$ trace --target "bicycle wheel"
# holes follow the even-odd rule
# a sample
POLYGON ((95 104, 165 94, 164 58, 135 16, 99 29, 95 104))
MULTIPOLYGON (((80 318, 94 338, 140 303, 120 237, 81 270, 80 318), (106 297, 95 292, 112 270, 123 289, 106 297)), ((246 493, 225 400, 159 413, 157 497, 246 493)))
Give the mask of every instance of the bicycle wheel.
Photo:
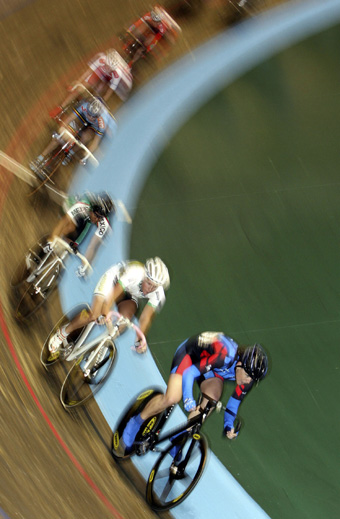
POLYGON ((46 369, 53 364, 60 360, 63 360, 72 350, 76 342, 85 329, 85 326, 79 329, 72 333, 68 337, 68 344, 67 348, 62 348, 56 353, 52 353, 49 349, 49 342, 51 338, 57 331, 59 329, 69 323, 74 317, 82 312, 90 312, 90 308, 88 304, 80 304, 71 309, 69 312, 63 315, 52 329, 46 339, 42 348, 40 356, 40 360, 43 365, 46 369))
MULTIPOLYGON (((129 457, 136 453, 136 446, 134 443, 131 448, 126 448, 126 447, 122 438, 124 430, 130 418, 139 414, 145 407, 150 400, 155 396, 163 393, 160 389, 150 388, 139 395, 125 413, 120 420, 116 430, 113 431, 111 454, 117 460, 124 459, 129 457)), ((141 442, 149 436, 151 432, 155 430, 165 412, 165 411, 149 418, 143 423, 136 437, 136 442, 141 442)))
POLYGON ((146 491, 146 500, 154 511, 162 511, 170 509, 181 503, 192 491, 198 482, 203 472, 205 466, 207 455, 207 442, 205 437, 200 434, 195 434, 188 439, 174 459, 170 453, 174 445, 171 445, 160 455, 149 476, 146 491))
POLYGON ((61 164, 64 158, 65 158, 65 154, 62 146, 60 145, 46 156, 44 161, 40 168, 35 171, 36 179, 36 185, 34 189, 27 195, 30 196, 37 192, 41 187, 48 183, 55 184, 51 179, 61 164))
MULTIPOLYGON (((98 391, 107 379, 113 367, 116 357, 116 347, 110 336, 102 341, 101 347, 106 349, 104 356, 97 365, 94 358, 92 367, 85 371, 84 365, 88 362, 93 349, 78 358, 69 371, 65 379, 60 392, 60 399, 63 406, 67 409, 74 408, 84 404, 90 400, 98 391)), ((100 352, 97 356, 101 354, 100 352)))
POLYGON ((20 299, 16 307, 15 316, 18 320, 29 319, 47 299, 56 287, 60 273, 60 263, 57 262, 47 277, 43 272, 40 280, 38 277, 33 283, 28 283, 28 285, 20 297, 20 299), (44 279, 41 279, 44 275, 44 279))
POLYGON ((41 262, 43 254, 43 248, 47 241, 47 235, 44 235, 39 241, 29 248, 25 255, 19 263, 15 269, 11 277, 10 281, 10 285, 12 288, 16 288, 23 284, 27 279, 37 268, 41 262))

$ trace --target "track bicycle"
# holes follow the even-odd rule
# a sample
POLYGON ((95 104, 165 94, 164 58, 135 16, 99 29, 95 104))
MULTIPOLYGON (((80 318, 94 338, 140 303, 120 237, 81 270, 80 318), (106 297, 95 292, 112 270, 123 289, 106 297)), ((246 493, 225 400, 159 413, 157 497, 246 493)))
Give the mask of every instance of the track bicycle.
POLYGON ((105 331, 93 338, 89 339, 90 332, 99 324, 94 320, 85 326, 71 333, 68 337, 68 345, 55 351, 50 348, 49 343, 50 339, 60 327, 65 326, 73 317, 81 312, 87 313, 91 311, 87 304, 75 307, 70 314, 65 314, 52 329, 45 342, 42 349, 40 359, 43 365, 47 369, 58 361, 62 360, 73 363, 64 380, 60 392, 60 401, 65 409, 71 409, 86 403, 97 393, 109 376, 113 368, 117 354, 115 341, 127 327, 132 328, 141 342, 141 347, 146 344, 145 336, 135 324, 117 312, 112 311, 108 315, 109 320, 105 331))
POLYGON ((66 241, 59 237, 55 237, 48 252, 44 253, 44 249, 47 239, 46 235, 31 247, 30 247, 16 268, 10 280, 10 284, 19 294, 19 302, 16 302, 15 316, 19 319, 27 319, 44 303, 56 287, 62 272, 66 267, 65 263, 69 254, 75 255, 81 262, 85 266, 87 271, 91 270, 88 260, 81 254, 73 249, 66 241))
MULTIPOLYGON (((148 402, 157 395, 162 394, 159 390, 151 388, 140 394, 121 419, 117 428, 113 433, 112 444, 112 455, 117 461, 128 458, 134 455, 143 455, 149 451, 161 452, 149 475, 146 488, 146 500, 153 510, 158 511, 168 510, 178 505, 192 492, 199 480, 204 470, 207 458, 208 444, 205 437, 200 431, 204 422, 212 411, 219 411, 223 408, 222 403, 217 401, 202 393, 198 406, 198 413, 188 420, 165 434, 161 433, 175 406, 170 407, 164 411, 145 420, 141 426, 132 447, 127 448, 122 437, 125 428, 130 418, 142 412, 148 402), (208 402, 202 407, 202 396, 208 402), (164 444, 163 449, 158 446, 164 444)), ((237 433, 240 429, 241 423, 237 422, 235 429, 237 433)))

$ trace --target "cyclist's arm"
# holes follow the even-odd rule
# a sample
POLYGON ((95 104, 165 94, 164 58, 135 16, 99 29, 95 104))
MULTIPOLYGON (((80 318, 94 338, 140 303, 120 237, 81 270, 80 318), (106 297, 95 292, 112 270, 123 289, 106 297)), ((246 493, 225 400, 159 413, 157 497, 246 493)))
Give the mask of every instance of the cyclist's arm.
POLYGON ((200 362, 191 366, 184 371, 183 376, 183 380, 182 384, 183 390, 183 400, 189 399, 193 399, 193 387, 194 381, 198 378, 203 374, 215 368, 221 367, 224 363, 228 352, 224 345, 219 341, 214 341, 212 345, 213 347, 213 353, 208 356, 202 356, 200 362))
POLYGON ((91 264, 96 254, 98 249, 102 242, 102 239, 110 232, 111 228, 109 221, 106 217, 102 217, 97 224, 97 229, 91 240, 85 254, 85 256, 91 264))
POLYGON ((91 239, 86 251, 85 256, 89 262, 91 265, 92 263, 94 258, 100 245, 101 245, 101 240, 98 236, 94 235, 91 239))
POLYGON ((234 392, 229 399, 226 408, 224 416, 224 433, 230 440, 238 435, 234 433, 234 424, 240 404, 253 385, 253 380, 247 384, 237 385, 234 392))
POLYGON ((183 400, 184 402, 188 400, 192 401, 194 400, 193 393, 193 386, 195 381, 201 374, 201 373, 197 365, 191 365, 190 367, 186 369, 183 373, 182 385, 183 395, 183 400))
POLYGON ((113 285, 111 293, 107 296, 103 304, 102 309, 102 314, 106 316, 109 312, 114 303, 122 298, 125 292, 123 288, 119 282, 118 282, 113 285))
POLYGON ((140 316, 139 322, 139 326, 144 335, 146 335, 149 330, 153 320, 156 314, 156 309, 152 306, 150 304, 146 304, 140 316))

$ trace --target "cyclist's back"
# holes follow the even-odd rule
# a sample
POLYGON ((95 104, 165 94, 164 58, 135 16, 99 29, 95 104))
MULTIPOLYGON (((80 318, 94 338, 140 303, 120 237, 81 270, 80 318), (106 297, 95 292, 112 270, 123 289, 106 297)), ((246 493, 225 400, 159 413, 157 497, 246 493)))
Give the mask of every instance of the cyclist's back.
POLYGON ((65 213, 69 217, 76 227, 72 237, 68 236, 79 244, 82 242, 91 228, 92 224, 98 227, 94 235, 101 239, 111 231, 110 218, 110 214, 105 216, 99 215, 99 217, 94 224, 91 220, 90 214, 93 210, 91 203, 91 194, 84 194, 80 197, 76 196, 70 196, 66 201, 63 208, 65 213))

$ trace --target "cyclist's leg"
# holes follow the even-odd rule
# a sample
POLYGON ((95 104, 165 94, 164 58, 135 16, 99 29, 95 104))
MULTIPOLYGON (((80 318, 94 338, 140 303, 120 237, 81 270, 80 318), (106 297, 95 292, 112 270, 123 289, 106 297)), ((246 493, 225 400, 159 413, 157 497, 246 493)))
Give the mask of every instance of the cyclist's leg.
MULTIPOLYGON (((201 392, 205 394, 211 398, 218 401, 222 395, 223 389, 223 379, 219 377, 212 374, 213 376, 205 378, 200 384, 200 388, 201 392)), ((203 396, 201 404, 202 408, 206 405, 208 401, 203 396)), ((190 414, 189 417, 194 416, 194 414, 190 414)))
POLYGON ((169 380, 167 390, 165 394, 158 395, 151 399, 140 414, 132 417, 127 424, 123 433, 122 437, 126 447, 131 447, 141 426, 145 420, 154 415, 156 415, 163 411, 172 405, 178 403, 182 396, 182 376, 177 374, 171 374, 169 380))
POLYGON ((102 307, 104 303, 104 297, 100 295, 96 294, 93 298, 91 308, 89 312, 82 312, 75 317, 71 322, 66 325, 64 329, 67 335, 66 336, 80 328, 85 326, 91 322, 97 319, 101 314, 102 307))
POLYGON ((123 300, 119 302, 117 306, 118 310, 119 313, 123 316, 131 320, 134 315, 135 315, 138 308, 138 305, 137 305, 135 300, 126 298, 123 299, 123 300))
POLYGON ((166 392, 164 395, 158 395, 149 402, 144 409, 141 414, 141 418, 145 420, 151 416, 158 413, 179 402, 182 396, 182 375, 175 373, 170 375, 166 392))

